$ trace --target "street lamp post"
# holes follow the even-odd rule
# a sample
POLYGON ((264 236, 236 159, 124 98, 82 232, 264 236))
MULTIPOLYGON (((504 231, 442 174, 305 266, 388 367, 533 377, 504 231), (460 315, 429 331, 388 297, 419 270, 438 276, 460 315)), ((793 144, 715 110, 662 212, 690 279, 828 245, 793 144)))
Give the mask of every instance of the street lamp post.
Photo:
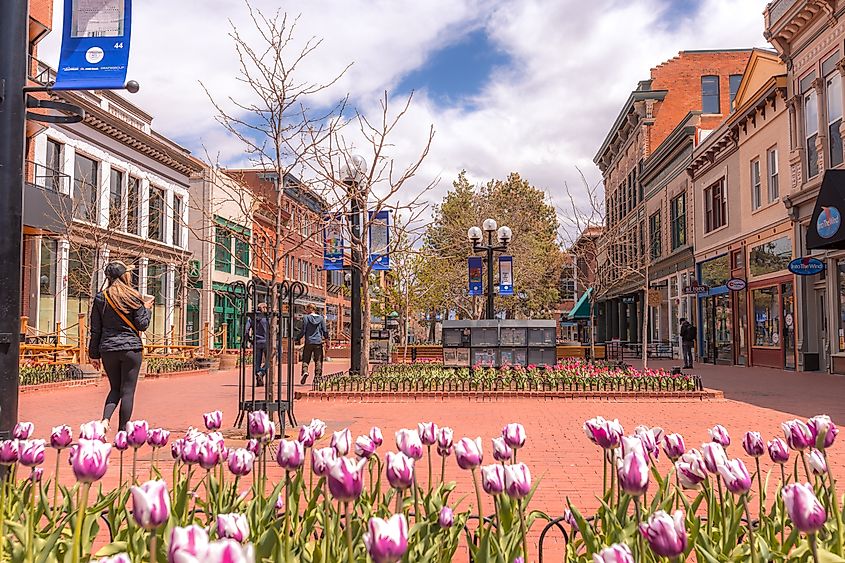
POLYGON ((495 219, 489 218, 484 220, 481 228, 474 226, 468 229, 467 235, 472 244, 473 253, 485 252, 486 256, 487 285, 486 289, 487 303, 485 315, 488 320, 494 319, 493 263, 495 252, 506 252, 512 237, 512 230, 506 226, 498 227, 495 219), (494 244, 493 238, 494 232, 497 236, 498 244, 494 244), (486 234, 486 244, 482 242, 486 234))
POLYGON ((343 182, 347 189, 347 193, 350 200, 350 209, 349 218, 351 230, 351 263, 349 268, 351 276, 351 307, 350 354, 351 358, 350 373, 361 373, 362 365, 362 334, 361 271, 359 267, 361 261, 360 252, 358 247, 361 240, 360 214, 361 208, 359 185, 363 178, 366 168, 366 163, 363 157, 356 155, 349 158, 343 169, 344 177, 343 182))

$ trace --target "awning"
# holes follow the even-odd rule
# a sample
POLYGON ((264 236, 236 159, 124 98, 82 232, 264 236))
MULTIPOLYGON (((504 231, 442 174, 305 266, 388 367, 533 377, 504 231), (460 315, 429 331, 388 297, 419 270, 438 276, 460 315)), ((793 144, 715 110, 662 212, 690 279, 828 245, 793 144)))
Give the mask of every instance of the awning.
POLYGON ((590 320, 590 297, 592 292, 592 288, 590 288, 585 292, 584 292, 575 305, 569 313, 567 318, 570 320, 590 320))
POLYGON ((807 234, 806 241, 808 250, 823 249, 845 249, 845 229, 842 229, 842 215, 845 211, 845 170, 826 170, 817 198, 807 234))

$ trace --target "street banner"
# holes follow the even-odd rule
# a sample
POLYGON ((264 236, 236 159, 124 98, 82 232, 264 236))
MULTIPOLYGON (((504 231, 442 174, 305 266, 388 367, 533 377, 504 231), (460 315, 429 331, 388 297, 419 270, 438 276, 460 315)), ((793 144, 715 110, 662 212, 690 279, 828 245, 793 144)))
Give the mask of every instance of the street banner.
POLYGON ((369 243, 370 253, 369 260, 373 270, 377 271, 384 270, 390 270, 389 255, 389 225, 390 211, 381 211, 377 213, 369 212, 370 221, 369 236, 369 243))
POLYGON ((513 282, 513 257, 503 255, 499 257, 499 295, 506 296, 513 295, 514 291, 513 282))
POLYGON ((62 43, 56 80, 52 90, 88 90, 121 89, 125 87, 130 48, 132 0, 65 0, 62 43))
POLYGON ((323 269, 328 271, 337 270, 342 270, 344 265, 344 255, 341 214, 334 213, 329 213, 324 216, 325 225, 323 230, 324 244, 323 269))
POLYGON ((468 258, 468 263, 469 283, 468 294, 471 296, 478 296, 483 294, 482 267, 483 262, 481 257, 477 257, 473 256, 468 258))

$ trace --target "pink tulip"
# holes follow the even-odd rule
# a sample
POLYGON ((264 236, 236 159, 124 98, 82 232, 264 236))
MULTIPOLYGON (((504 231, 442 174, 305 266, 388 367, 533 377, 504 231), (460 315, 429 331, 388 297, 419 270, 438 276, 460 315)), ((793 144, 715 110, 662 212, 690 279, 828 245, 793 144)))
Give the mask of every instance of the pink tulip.
POLYGON ((724 447, 728 447, 730 445, 731 441, 729 434, 727 430, 724 426, 717 424, 712 428, 708 430, 712 441, 718 443, 724 447))
POLYGON ((240 543, 244 543, 249 537, 250 530, 246 514, 232 513, 229 514, 218 514, 216 522, 216 532, 218 537, 231 539, 240 543))
POLYGON ((681 456, 675 463, 676 470, 680 484, 687 489, 696 489, 707 477, 707 472, 704 460, 699 451, 694 448, 681 456))
POLYGON ((531 491, 531 475, 528 467, 523 463, 518 463, 513 465, 508 465, 504 467, 505 473, 505 490, 508 496, 514 499, 521 499, 528 495, 531 491))
POLYGON ((763 455, 766 450, 765 443, 760 432, 747 431, 745 434, 742 444, 744 450, 749 456, 757 458, 763 455))
POLYGON ((222 411, 216 410, 211 412, 205 413, 203 415, 204 422, 206 427, 208 431, 214 431, 219 430, 222 426, 222 411))
POLYGON ((222 456, 224 451, 226 451, 225 442, 223 435, 219 432, 210 432, 207 436, 209 442, 217 449, 218 453, 222 456))
POLYGON ((523 447, 527 438, 525 430, 522 424, 516 423, 509 423, 502 429, 502 435, 508 446, 512 449, 519 449, 523 447))
POLYGON ((438 432, 437 445, 437 451, 440 456, 447 457, 451 455, 453 448, 453 440, 454 434, 452 428, 448 427, 441 427, 438 432))
POLYGON ((768 442, 768 451, 770 459, 775 463, 782 465, 789 460, 790 453, 786 442, 780 438, 774 438, 773 440, 768 442))
POLYGON ((308 426, 312 429, 315 439, 320 439, 325 435, 326 425, 322 420, 318 419, 312 419, 308 426))
POLYGON ((313 447, 316 439, 314 431, 311 427, 304 425, 300 427, 297 439, 305 448, 313 447))
POLYGON ((437 440, 438 426, 432 422, 420 422, 418 425, 418 436, 422 445, 430 446, 435 444, 437 440))
POLYGON ((596 554, 593 555, 593 563, 635 563, 633 555, 629 547, 625 544, 621 544, 617 543, 603 549, 596 554))
POLYGON ((634 497, 638 497, 642 495, 647 491, 649 483, 649 465, 647 459, 644 454, 639 451, 634 451, 626 455, 618 464, 618 469, 617 473, 620 487, 623 491, 634 497))
POLYGON ((376 451, 376 446, 369 436, 361 435, 356 439, 354 449, 357 457, 369 459, 376 451))
POLYGON ((660 510, 650 516, 647 522, 641 523, 639 527, 642 534, 648 542, 651 549, 656 555, 671 558, 677 557, 684 553, 687 543, 687 534, 685 529, 683 512, 679 510, 670 515, 664 511, 660 510))
POLYGON ((156 448, 161 448, 167 445, 170 436, 170 432, 164 429, 160 428, 156 428, 151 430, 148 436, 148 443, 151 447, 156 448))
POLYGON ((277 514, 282 514, 284 511, 285 507, 285 503, 283 495, 279 495, 276 500, 274 507, 277 514))
MULTIPOLYGON (((203 454, 203 449, 206 448, 207 438, 203 435, 199 435, 190 439, 186 437, 182 445, 181 461, 189 465, 198 464, 203 454)), ((212 451, 216 452, 216 448, 211 448, 212 451)))
POLYGON ((481 443, 481 438, 477 437, 476 439, 462 438, 454 447, 457 463, 461 469, 473 469, 479 466, 483 460, 483 455, 481 443))
POLYGON ((828 415, 818 415, 813 417, 809 420, 807 425, 811 432, 815 445, 816 449, 825 449, 832 446, 839 431, 828 415))
POLYGON ((84 483, 92 483, 101 479, 107 470, 112 445, 96 440, 81 439, 71 447, 69 461, 77 481, 84 483))
POLYGON ((260 455, 261 451, 261 443, 256 439, 249 439, 245 447, 256 456, 256 457, 260 455))
POLYGON ((671 461, 677 461, 686 451, 685 444, 683 438, 680 434, 675 433, 671 434, 663 435, 663 451, 671 461))
POLYGON ((0 441, 0 465, 13 465, 19 461, 19 440, 15 439, 7 440, 0 441))
POLYGON ((36 483, 41 481, 43 476, 43 467, 32 467, 29 479, 32 482, 36 483))
POLYGON ((220 451, 217 445, 210 440, 206 439, 201 444, 199 448, 199 453, 198 462, 201 468, 208 471, 217 466, 220 461, 220 451))
POLYGON ((270 419, 269 415, 264 411, 251 411, 248 416, 248 434, 250 438, 256 438, 262 443, 269 443, 275 436, 275 425, 270 419))
POLYGON ((229 455, 228 462, 228 468, 233 475, 240 476, 248 475, 251 471, 255 462, 255 454, 244 448, 238 448, 229 455))
POLYGON ((126 429, 129 445, 134 448, 137 449, 146 444, 149 431, 149 426, 147 421, 141 420, 139 421, 128 421, 126 425, 126 429))
POLYGON ((635 453, 647 458, 647 455, 645 447, 641 439, 637 436, 623 436, 621 442, 621 457, 625 457, 630 454, 635 453))
POLYGON ((102 421, 98 420, 94 420, 81 425, 80 430, 80 439, 105 441, 106 435, 106 430, 102 421))
POLYGON ((402 559, 408 548, 408 524, 403 514, 397 514, 386 520, 376 517, 370 518, 368 525, 368 532, 364 534, 364 541, 368 552, 375 563, 394 563, 402 559))
POLYGON ((184 439, 178 439, 171 442, 171 455, 173 460, 179 462, 182 458, 182 454, 184 446, 184 439))
POLYGON ((737 495, 746 493, 750 490, 752 483, 751 477, 744 463, 739 459, 732 459, 727 461, 718 467, 718 471, 724 481, 727 488, 730 492, 737 495))
POLYGON ((342 457, 330 462, 327 477, 330 492, 335 499, 345 502, 356 500, 361 494, 363 487, 363 479, 362 470, 367 461, 363 460, 356 461, 342 457))
POLYGON ((335 449, 337 456, 340 457, 347 455, 350 451, 352 447, 352 440, 351 433, 347 428, 333 433, 330 443, 331 447, 335 449))
POLYGON ((483 490, 490 495, 498 495, 505 491, 505 471, 503 466, 499 464, 494 464, 481 467, 482 481, 483 490))
POLYGON ((311 450, 311 465, 313 473, 319 477, 327 475, 329 468, 329 464, 337 458, 335 450, 329 446, 324 448, 316 448, 311 450))
POLYGON ((635 428, 635 434, 641 441, 648 457, 655 459, 659 458, 660 449, 658 445, 663 435, 663 429, 659 427, 650 428, 646 426, 640 425, 635 428))
POLYGON ((814 448, 810 450, 808 458, 812 473, 816 475, 825 475, 827 472, 827 463, 822 452, 814 448))
POLYGON ((380 428, 376 426, 371 428, 369 433, 369 437, 375 445, 377 447, 381 447, 384 440, 382 432, 380 428))
POLYGON ((304 448, 302 443, 295 441, 281 440, 278 447, 277 456, 277 462, 279 466, 287 471, 297 471, 303 466, 305 459, 304 448))
POLYGON ((252 545, 248 545, 244 546, 234 540, 226 538, 218 541, 210 542, 207 550, 203 558, 201 559, 202 563, 255 563, 254 549, 252 545))
POLYGON ((781 423, 781 427, 785 435, 786 441, 790 448, 797 451, 801 451, 813 445, 815 441, 811 431, 807 425, 802 421, 797 419, 781 423))
POLYGON ((423 457, 423 446, 421 440, 417 431, 406 429, 401 429, 395 433, 397 448, 408 456, 418 460, 423 457))
POLYGON ((447 506, 443 506, 438 514, 438 525, 442 528, 451 528, 454 522, 454 516, 453 512, 451 508, 447 506))
POLYGON ((513 456, 513 450, 508 445, 505 440, 505 438, 500 436, 492 439, 493 449, 493 457, 496 461, 503 462, 508 462, 512 460, 513 456))
POLYGON ((154 530, 168 521, 170 514, 170 497, 165 481, 155 480, 147 482, 140 486, 134 486, 130 488, 133 501, 132 515, 137 524, 147 530, 154 530))
POLYGON ((701 447, 702 456, 705 462, 705 466, 710 473, 716 474, 718 471, 718 467, 727 461, 727 456, 722 446, 716 442, 703 443, 701 447))
POLYGON ((19 443, 19 460, 22 465, 29 467, 40 465, 44 462, 45 456, 45 449, 46 441, 39 439, 35 440, 21 440, 19 443))
POLYGON ((50 443, 51 447, 60 451, 70 446, 73 441, 73 435, 71 427, 67 425, 53 427, 50 439, 50 443))
POLYGON ((609 421, 599 416, 585 422, 583 428, 588 438, 594 443, 604 449, 611 449, 619 446, 624 432, 622 427, 617 420, 609 421))
POLYGON ((126 553, 119 553, 112 556, 109 556, 97 559, 94 563, 132 563, 131 557, 126 553))
POLYGON ((812 487, 807 483, 793 483, 782 488, 781 494, 788 514, 794 525, 802 532, 809 534, 816 533, 822 529, 827 519, 827 513, 815 495, 812 487))
POLYGON ((168 563, 198 563, 202 561, 207 551, 209 542, 208 533, 202 528, 196 525, 192 525, 187 527, 175 527, 171 530, 168 551, 168 563))
POLYGON ((13 438, 20 440, 28 440, 32 435, 34 431, 34 424, 31 422, 18 422, 15 426, 12 433, 13 438))
POLYGON ((414 482, 414 470, 415 460, 407 456, 403 453, 388 452, 386 456, 386 473, 389 483, 392 488, 403 490, 411 487, 414 482))

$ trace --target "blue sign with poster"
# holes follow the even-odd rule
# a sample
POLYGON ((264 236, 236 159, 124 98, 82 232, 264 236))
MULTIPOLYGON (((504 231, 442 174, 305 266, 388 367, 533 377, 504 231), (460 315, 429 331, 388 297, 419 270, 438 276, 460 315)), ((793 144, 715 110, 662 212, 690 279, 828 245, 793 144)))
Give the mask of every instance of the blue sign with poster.
POLYGON ((132 0, 65 0, 62 43, 56 80, 52 90, 88 90, 121 89, 125 87, 130 48, 132 0))
POLYGON ((796 275, 804 276, 815 275, 820 273, 825 270, 825 263, 817 258, 807 257, 802 257, 792 260, 788 265, 788 270, 796 275))
POLYGON ((342 270, 344 266, 344 253, 341 214, 326 214, 324 219, 325 225, 323 232, 324 236, 324 246, 323 269, 329 271, 342 270))
POLYGON ((499 256, 499 294, 503 296, 508 296, 513 295, 514 291, 513 280, 513 256, 499 256))
POLYGON ((478 296, 483 294, 482 270, 483 266, 482 258, 473 256, 468 258, 468 276, 469 280, 468 295, 473 296, 478 296))
POLYGON ((825 239, 828 239, 834 236, 840 229, 842 221, 840 212, 836 207, 832 206, 822 207, 817 220, 817 232, 819 236, 825 239))
POLYGON ((374 271, 390 270, 389 253, 389 245, 390 241, 389 230, 389 225, 390 211, 381 211, 377 213, 369 212, 370 223, 369 230, 370 263, 374 271))

